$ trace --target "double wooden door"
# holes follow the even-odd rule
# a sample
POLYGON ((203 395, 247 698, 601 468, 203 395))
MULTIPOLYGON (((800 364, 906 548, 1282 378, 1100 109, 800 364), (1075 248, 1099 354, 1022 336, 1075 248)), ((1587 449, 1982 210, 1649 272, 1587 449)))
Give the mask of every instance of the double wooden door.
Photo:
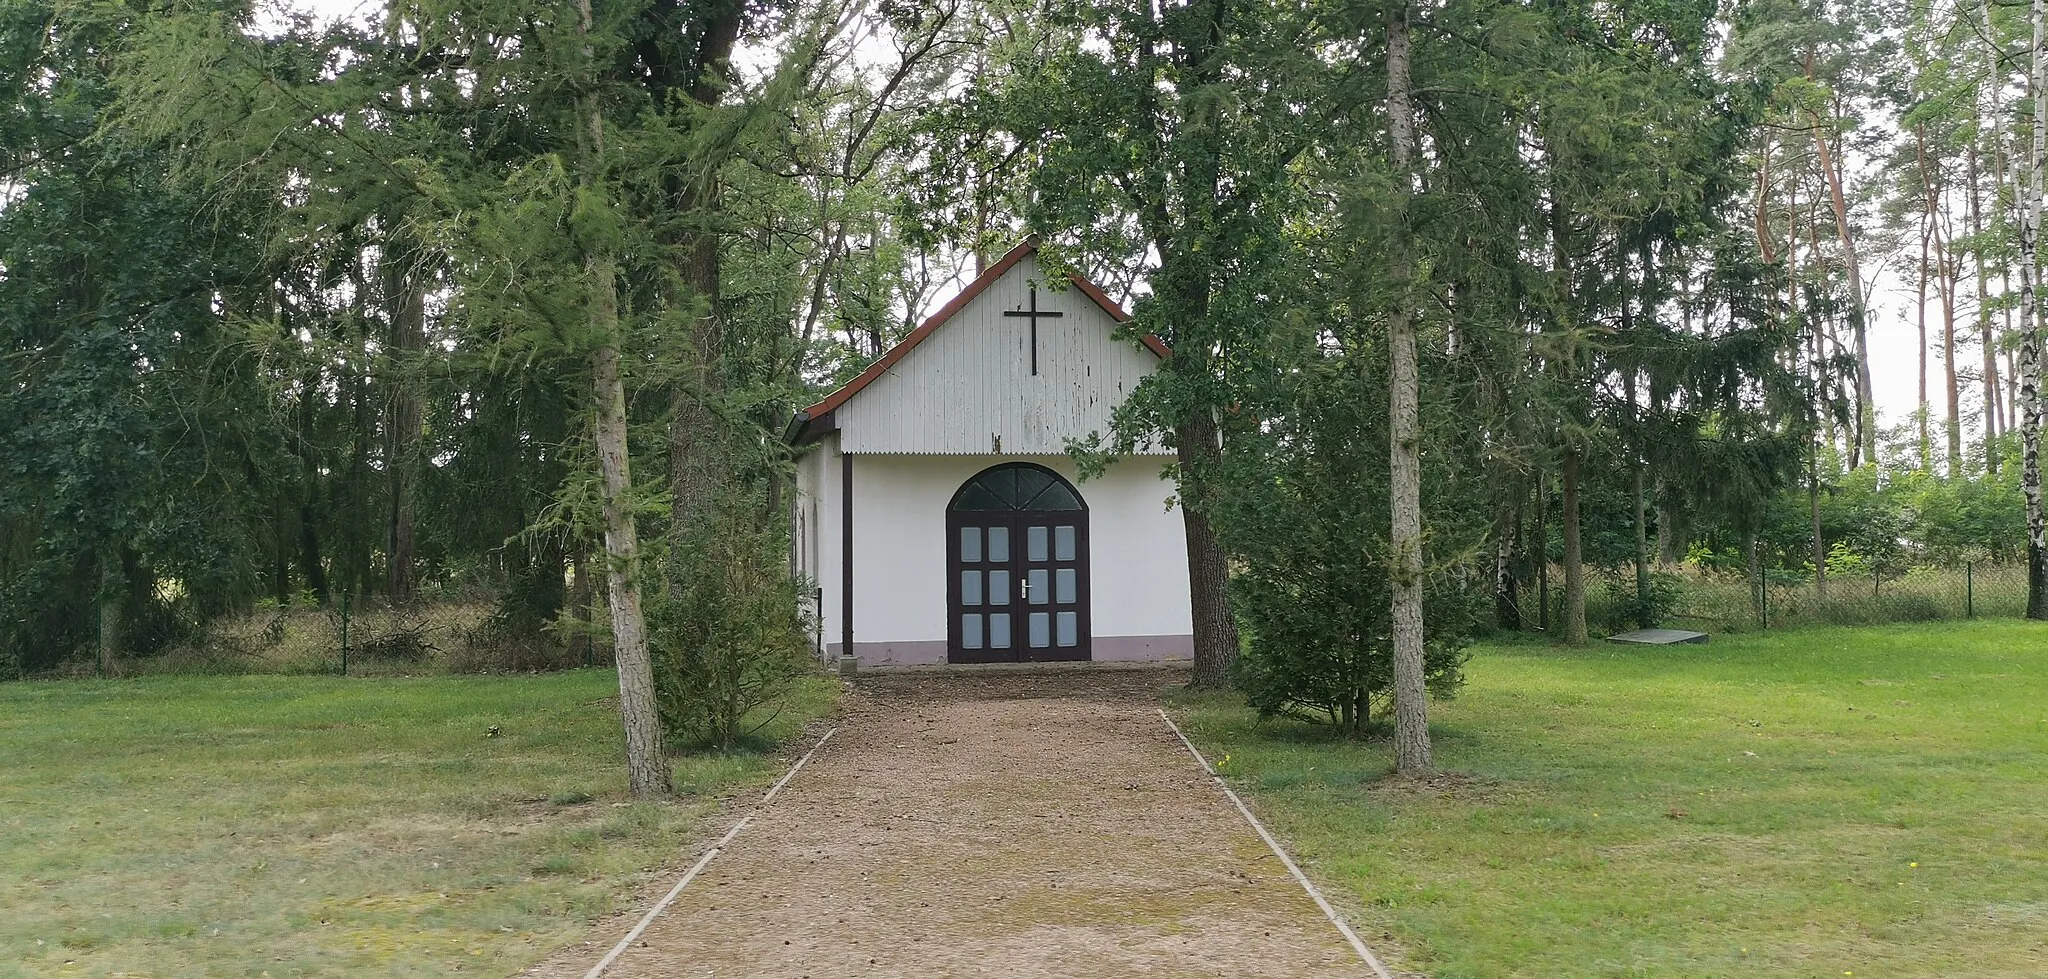
POLYGON ((951 662, 1084 661, 1090 658, 1087 510, 956 510, 949 513, 949 658, 951 662))

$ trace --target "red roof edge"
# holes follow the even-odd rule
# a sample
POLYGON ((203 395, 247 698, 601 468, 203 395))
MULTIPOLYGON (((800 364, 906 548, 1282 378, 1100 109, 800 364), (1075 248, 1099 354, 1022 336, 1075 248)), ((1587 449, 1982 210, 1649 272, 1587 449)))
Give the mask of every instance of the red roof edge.
MULTIPOLYGON (((948 321, 1024 258, 1038 252, 1038 235, 1031 235, 1014 247, 859 375, 818 402, 798 412, 793 418, 786 434, 791 443, 809 441, 811 422, 823 419, 885 373, 927 337, 948 321)), ((1093 283, 1078 274, 1070 274, 1067 280, 1118 323, 1129 322, 1130 314, 1093 283)), ((1139 342, 1161 359, 1170 356, 1170 349, 1156 335, 1144 334, 1139 342)))

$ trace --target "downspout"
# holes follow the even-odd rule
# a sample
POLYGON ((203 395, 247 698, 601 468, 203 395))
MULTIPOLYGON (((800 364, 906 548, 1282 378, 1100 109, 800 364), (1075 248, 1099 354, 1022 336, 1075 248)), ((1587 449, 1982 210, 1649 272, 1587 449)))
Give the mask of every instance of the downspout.
POLYGON ((842 561, 842 578, 841 599, 842 623, 841 635, 843 660, 853 660, 854 652, 854 536, 853 499, 854 479, 852 457, 842 452, 840 456, 842 480, 842 537, 841 541, 842 561))

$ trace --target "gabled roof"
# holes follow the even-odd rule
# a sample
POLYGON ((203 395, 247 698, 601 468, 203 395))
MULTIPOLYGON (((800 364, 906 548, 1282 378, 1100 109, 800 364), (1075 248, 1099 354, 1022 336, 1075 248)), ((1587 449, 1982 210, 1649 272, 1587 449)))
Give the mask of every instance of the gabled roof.
MULTIPOLYGON (((796 413, 786 433, 789 442, 801 444, 834 429, 829 417, 839 407, 887 372, 917 346, 1020 262, 1038 251, 1039 238, 1033 234, 1009 251, 862 373, 818 402, 796 413)), ((1068 282, 1118 323, 1128 322, 1131 315, 1093 283, 1078 274, 1068 274, 1068 282)), ((1154 335, 1146 334, 1139 339, 1147 349, 1160 358, 1169 357, 1170 349, 1154 335)))

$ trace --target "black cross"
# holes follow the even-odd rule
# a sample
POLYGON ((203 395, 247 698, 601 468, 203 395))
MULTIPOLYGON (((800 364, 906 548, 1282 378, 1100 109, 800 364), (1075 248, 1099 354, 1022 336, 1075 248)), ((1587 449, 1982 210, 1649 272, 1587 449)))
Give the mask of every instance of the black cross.
POLYGON ((1062 317, 1064 313, 1056 311, 1042 311, 1038 309, 1036 298, 1036 285, 1034 281, 1030 284, 1029 301, 1029 309, 1022 311, 1014 310, 1002 312, 1005 317, 1029 317, 1031 329, 1031 374, 1035 377, 1038 373, 1037 346, 1037 322, 1040 317, 1062 317))

